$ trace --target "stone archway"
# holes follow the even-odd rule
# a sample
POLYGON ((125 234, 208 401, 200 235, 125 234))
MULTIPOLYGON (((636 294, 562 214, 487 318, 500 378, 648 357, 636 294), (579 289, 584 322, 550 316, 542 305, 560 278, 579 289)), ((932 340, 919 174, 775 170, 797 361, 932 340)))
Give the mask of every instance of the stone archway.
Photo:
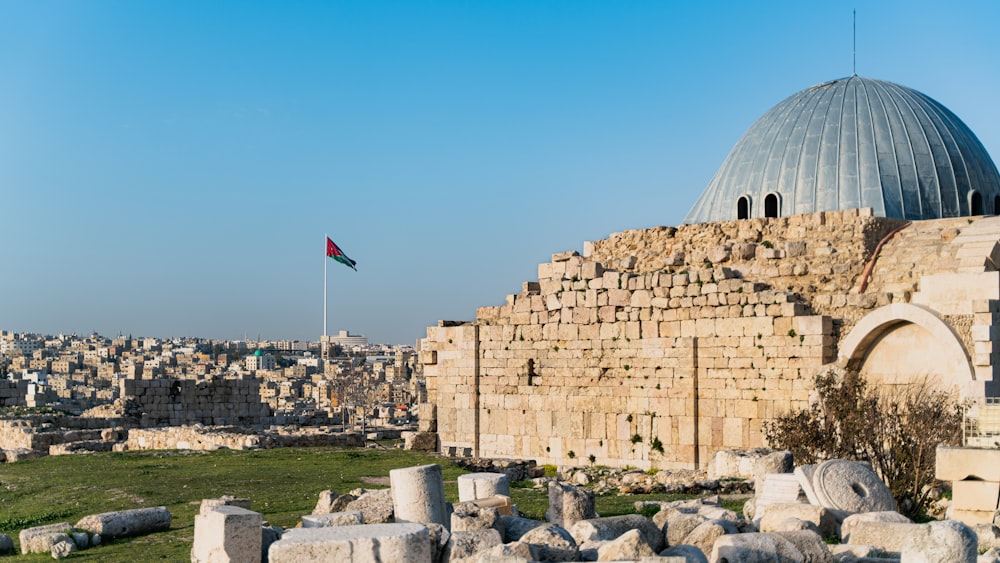
POLYGON ((875 385, 905 385, 925 378, 944 389, 955 391, 962 400, 975 393, 975 372, 966 349, 957 333, 931 310, 918 305, 898 303, 879 308, 859 321, 841 343, 839 351, 840 364, 859 372, 875 385))

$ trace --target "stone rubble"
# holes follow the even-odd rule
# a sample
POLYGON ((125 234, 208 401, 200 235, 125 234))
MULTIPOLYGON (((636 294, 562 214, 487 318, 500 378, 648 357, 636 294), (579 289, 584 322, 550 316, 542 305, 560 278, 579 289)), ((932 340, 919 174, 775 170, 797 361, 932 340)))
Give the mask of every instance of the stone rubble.
MULTIPOLYGON (((650 561, 736 563, 763 561, 855 562, 927 561, 985 563, 1000 560, 1000 529, 991 524, 972 527, 952 519, 916 525, 894 510, 848 513, 845 509, 809 503, 773 503, 762 505, 750 519, 722 506, 718 495, 689 500, 636 503, 637 514, 601 518, 594 510, 594 492, 564 481, 548 480, 549 504, 545 522, 500 514, 496 508, 479 506, 470 501, 452 505, 444 501, 440 466, 431 465, 392 470, 389 489, 371 490, 358 489, 343 495, 324 490, 318 513, 303 515, 300 527, 285 531, 271 526, 250 508, 250 500, 230 497, 204 500, 194 523, 193 563, 362 561, 469 562, 588 561, 650 561), (345 510, 329 510, 339 503, 345 510)), ((164 507, 90 515, 73 525, 67 522, 21 530, 19 537, 22 553, 48 553, 57 559, 97 544, 104 538, 126 537, 170 528, 171 518, 164 507)), ((857 493, 858 481, 865 482, 858 465, 831 464, 832 469, 848 467, 848 478, 823 480, 825 498, 842 499, 846 487, 857 493)), ((0 536, 0 550, 13 543, 0 536)), ((500 483, 494 476, 484 476, 483 482, 500 483)))

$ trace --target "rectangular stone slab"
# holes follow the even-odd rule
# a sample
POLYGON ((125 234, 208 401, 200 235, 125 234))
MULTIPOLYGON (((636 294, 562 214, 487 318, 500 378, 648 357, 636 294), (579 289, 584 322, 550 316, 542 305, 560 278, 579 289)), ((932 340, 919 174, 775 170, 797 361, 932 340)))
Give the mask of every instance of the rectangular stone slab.
POLYGON ((941 480, 948 481, 963 481, 971 478, 986 481, 1000 482, 1000 449, 989 449, 946 447, 938 447, 936 451, 936 477, 941 480))
POLYGON ((953 494, 952 507, 957 510, 988 511, 992 512, 996 511, 1000 497, 1000 482, 988 481, 969 481, 953 481, 952 486, 953 494))

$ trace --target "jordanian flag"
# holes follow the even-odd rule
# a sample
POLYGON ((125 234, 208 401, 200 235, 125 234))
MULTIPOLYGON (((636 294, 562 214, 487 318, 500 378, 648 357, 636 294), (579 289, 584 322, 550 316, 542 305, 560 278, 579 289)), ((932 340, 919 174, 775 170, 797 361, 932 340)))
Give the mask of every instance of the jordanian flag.
POLYGON ((355 270, 356 272, 356 262, 350 258, 327 236, 326 243, 326 253, 327 257, 331 258, 355 270))

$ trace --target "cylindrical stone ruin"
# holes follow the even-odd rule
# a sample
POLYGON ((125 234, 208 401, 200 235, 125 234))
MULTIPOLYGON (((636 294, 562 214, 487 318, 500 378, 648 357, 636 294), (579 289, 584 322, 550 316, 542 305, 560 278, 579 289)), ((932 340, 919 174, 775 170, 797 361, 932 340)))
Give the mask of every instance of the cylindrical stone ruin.
POLYGON ((510 489, 509 480, 506 474, 500 473, 474 473, 463 475, 458 477, 459 500, 463 502, 487 498, 491 497, 498 494, 510 496, 510 489))
POLYGON ((396 522, 437 523, 446 527, 450 527, 450 514, 444 497, 442 469, 438 464, 390 470, 390 479, 395 519, 396 522))

